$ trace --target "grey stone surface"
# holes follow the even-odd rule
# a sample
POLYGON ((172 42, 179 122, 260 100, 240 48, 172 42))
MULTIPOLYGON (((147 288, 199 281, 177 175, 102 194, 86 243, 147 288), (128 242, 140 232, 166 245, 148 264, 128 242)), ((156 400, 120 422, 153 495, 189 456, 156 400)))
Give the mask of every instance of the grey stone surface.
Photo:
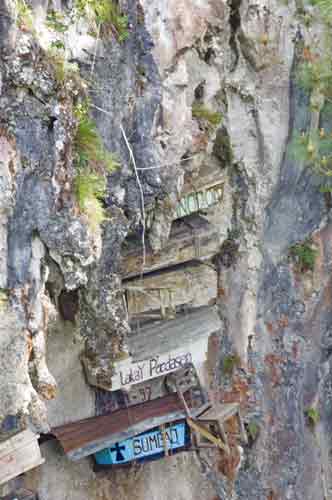
MULTIPOLYGON (((49 2, 33 0, 39 32, 15 27, 12 0, 2 1, 0 32, 0 285, 6 305, 0 312, 0 421, 27 414, 38 429, 94 414, 94 390, 86 384, 80 362, 80 354, 93 384, 109 390, 115 361, 127 356, 129 327, 119 270, 122 247, 128 235, 142 240, 141 193, 120 125, 125 131, 139 169, 138 173, 144 196, 145 210, 153 213, 147 237, 156 258, 167 242, 178 197, 205 164, 222 169, 225 180, 223 203, 220 209, 205 215, 220 235, 220 255, 206 263, 218 271, 218 301, 221 329, 219 350, 213 347, 214 366, 208 366, 211 396, 217 400, 240 400, 247 423, 255 423, 259 431, 233 464, 213 453, 201 454, 201 462, 189 454, 96 478, 88 459, 72 465, 54 442, 43 445, 47 465, 27 478, 39 492, 40 499, 121 500, 129 497, 183 500, 201 498, 276 500, 329 499, 332 489, 331 458, 331 288, 330 277, 332 238, 329 197, 319 192, 319 179, 292 157, 290 144, 295 130, 320 125, 330 131, 330 118, 322 112, 322 95, 316 90, 311 98, 294 84, 301 44, 323 51, 322 23, 314 17, 308 26, 296 12, 298 5, 271 0, 222 3, 218 0, 123 0, 120 5, 129 16, 129 38, 120 45, 113 35, 95 40, 84 20, 72 24, 63 37, 69 59, 79 65, 81 75, 92 83, 86 92, 92 100, 92 113, 107 150, 118 154, 122 168, 108 176, 105 203, 108 218, 96 234, 91 234, 84 216, 79 215, 73 194, 74 176, 72 142, 76 124, 72 111, 77 98, 77 88, 57 84, 53 66, 46 60, 47 30, 41 28, 49 2), (311 237, 317 251, 314 269, 301 273, 289 255, 289 246, 311 237), (60 298, 69 291, 79 298, 79 309, 70 323, 60 320, 60 298), (212 127, 209 120, 192 116, 193 103, 222 114, 222 124, 212 127), (306 412, 313 407, 321 417, 314 428, 310 427, 306 412), (236 365, 225 374, 225 361, 232 355, 236 365)), ((72 2, 53 2, 52 7, 65 10, 72 2)), ((141 337, 140 350, 147 348, 141 337)), ((156 349, 166 340, 163 335, 156 349)))

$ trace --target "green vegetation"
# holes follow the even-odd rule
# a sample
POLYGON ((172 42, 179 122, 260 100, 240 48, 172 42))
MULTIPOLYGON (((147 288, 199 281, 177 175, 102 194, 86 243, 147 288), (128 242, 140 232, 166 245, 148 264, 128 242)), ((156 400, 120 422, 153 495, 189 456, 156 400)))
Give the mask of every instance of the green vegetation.
POLYGON ((51 42, 50 46, 52 50, 64 50, 65 48, 65 44, 60 40, 56 40, 51 42))
POLYGON ((76 197, 81 211, 87 215, 91 229, 95 231, 105 217, 102 199, 103 199, 106 193, 106 172, 110 173, 119 167, 119 163, 114 155, 108 152, 104 147, 100 136, 97 130, 95 122, 89 116, 89 103, 86 101, 77 105, 74 112, 78 122, 76 132, 74 139, 75 161, 77 172, 74 183, 76 197))
POLYGON ((79 207, 82 213, 85 213, 88 219, 91 230, 95 232, 105 218, 105 214, 103 206, 102 199, 105 195, 106 191, 106 181, 105 177, 90 170, 88 166, 79 171, 74 180, 74 188, 79 207))
POLYGON ((117 169, 120 165, 115 155, 107 151, 104 147, 100 136, 97 130, 95 122, 89 117, 89 105, 88 101, 86 101, 77 105, 74 111, 74 113, 78 121, 76 133, 74 140, 74 144, 76 152, 76 162, 79 168, 84 167, 88 164, 97 171, 101 169, 109 173, 117 169))
POLYGON ((318 89, 320 93, 327 97, 332 97, 332 61, 329 54, 322 56, 313 53, 307 48, 304 52, 304 57, 302 62, 299 66, 297 73, 297 82, 302 88, 308 92, 312 92, 314 89, 318 89))
POLYGON ((318 410, 312 407, 310 407, 305 410, 305 414, 307 418, 308 422, 311 427, 315 427, 319 421, 320 419, 320 414, 318 410))
POLYGON ((5 308, 7 306, 8 300, 8 291, 5 289, 0 288, 0 310, 5 308))
POLYGON ((315 249, 312 242, 309 238, 302 243, 298 243, 290 247, 289 251, 289 255, 295 262, 297 270, 300 272, 312 271, 314 268, 315 262, 318 252, 316 248, 315 249))
POLYGON ((250 421, 247 426, 247 430, 249 437, 252 441, 255 441, 258 436, 260 428, 259 427, 258 423, 254 421, 250 421))
POLYGON ((332 135, 325 132, 324 128, 314 133, 304 132, 295 134, 291 144, 290 154, 296 160, 311 167, 315 172, 317 174, 325 178, 328 177, 332 177, 332 135))
POLYGON ((205 106, 202 104, 197 104, 197 103, 192 105, 192 116, 193 118, 205 120, 210 126, 215 127, 220 124, 220 123, 222 119, 222 114, 219 112, 214 112, 210 110, 205 106))
POLYGON ((20 29, 25 29, 29 30, 29 31, 33 29, 33 19, 32 10, 25 0, 16 0, 15 4, 16 14, 17 15, 16 20, 17 24, 20 29))
POLYGON ((54 75, 56 80, 59 85, 62 85, 70 80, 74 81, 76 87, 81 88, 83 80, 80 76, 79 69, 78 65, 74 63, 70 63, 65 59, 65 55, 64 51, 60 49, 50 48, 46 54, 46 58, 49 63, 53 66, 54 70, 54 75))
POLYGON ((315 6, 317 6, 326 22, 330 22, 332 17, 332 4, 331 0, 311 0, 311 4, 315 6))
POLYGON ((235 368, 240 366, 241 362, 241 361, 240 357, 236 354, 231 354, 233 355, 228 355, 223 358, 222 363, 222 371, 224 374, 231 375, 233 374, 235 368))
POLYGON ((128 17, 122 13, 119 7, 114 0, 76 0, 75 5, 78 13, 88 19, 91 23, 95 25, 93 28, 94 36, 98 33, 100 28, 102 34, 112 32, 120 43, 124 41, 129 36, 128 27, 128 17))
POLYGON ((67 31, 68 27, 64 22, 64 18, 62 14, 53 10, 52 10, 47 13, 46 22, 46 26, 50 29, 59 33, 63 33, 67 31))

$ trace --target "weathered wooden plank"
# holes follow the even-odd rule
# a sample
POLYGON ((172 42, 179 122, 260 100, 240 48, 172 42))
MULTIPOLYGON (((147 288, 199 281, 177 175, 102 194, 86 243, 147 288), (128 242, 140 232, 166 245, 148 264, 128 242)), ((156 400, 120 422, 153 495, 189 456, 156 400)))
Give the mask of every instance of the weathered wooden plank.
MULTIPOLYGON (((188 216, 185 221, 175 221, 172 227, 170 238, 163 250, 157 254, 153 254, 148 244, 147 246, 144 273, 173 266, 182 263, 194 260, 206 259, 212 256, 218 252, 220 244, 220 237, 217 229, 210 224, 204 218, 197 216, 188 216)), ((124 250, 122 259, 121 270, 123 278, 135 277, 140 275, 142 270, 143 254, 141 243, 139 239, 132 242, 128 242, 127 248, 124 250)))
POLYGON ((5 454, 32 442, 39 438, 39 435, 34 434, 29 428, 25 430, 14 434, 7 439, 5 435, 0 441, 0 458, 5 454))
POLYGON ((216 437, 204 427, 196 422, 192 419, 191 418, 187 418, 187 422, 190 428, 197 433, 201 435, 216 446, 222 449, 228 453, 229 451, 228 447, 225 445, 221 439, 216 437))
POLYGON ((132 319, 142 317, 143 313, 155 312, 158 314, 144 314, 144 317, 166 317, 175 313, 176 309, 180 306, 200 307, 213 302, 217 296, 217 272, 210 266, 198 263, 190 265, 183 265, 183 267, 170 271, 166 270, 146 276, 142 279, 135 279, 125 283, 127 302, 129 317, 132 319))
POLYGON ((210 409, 205 412, 200 416, 200 420, 204 421, 205 420, 218 420, 223 422, 227 420, 233 416, 239 414, 239 403, 223 403, 219 404, 214 404, 210 409))
POLYGON ((2 449, 0 459, 0 485, 23 473, 44 463, 40 453, 40 449, 38 443, 38 435, 34 435, 31 431, 27 430, 16 435, 7 441, 1 443, 2 449))

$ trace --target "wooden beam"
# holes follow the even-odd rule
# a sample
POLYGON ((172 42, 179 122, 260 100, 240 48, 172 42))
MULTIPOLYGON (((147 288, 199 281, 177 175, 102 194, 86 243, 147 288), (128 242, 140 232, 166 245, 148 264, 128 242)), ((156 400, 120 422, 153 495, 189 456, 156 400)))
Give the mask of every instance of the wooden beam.
POLYGON ((190 418, 186 418, 187 422, 190 428, 195 432, 199 434, 204 437, 211 442, 217 447, 222 449, 227 453, 229 453, 229 448, 225 445, 221 439, 215 436, 209 431, 204 427, 195 421, 190 418))

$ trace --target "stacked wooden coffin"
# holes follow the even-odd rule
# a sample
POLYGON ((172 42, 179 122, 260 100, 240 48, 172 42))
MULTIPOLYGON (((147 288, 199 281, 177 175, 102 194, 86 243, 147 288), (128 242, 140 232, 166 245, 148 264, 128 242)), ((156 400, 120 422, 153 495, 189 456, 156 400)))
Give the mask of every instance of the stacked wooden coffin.
POLYGON ((6 439, 0 440, 0 484, 3 484, 25 472, 38 466, 44 463, 44 460, 41 456, 38 440, 39 436, 34 434, 31 430, 27 429, 17 433, 6 439))

